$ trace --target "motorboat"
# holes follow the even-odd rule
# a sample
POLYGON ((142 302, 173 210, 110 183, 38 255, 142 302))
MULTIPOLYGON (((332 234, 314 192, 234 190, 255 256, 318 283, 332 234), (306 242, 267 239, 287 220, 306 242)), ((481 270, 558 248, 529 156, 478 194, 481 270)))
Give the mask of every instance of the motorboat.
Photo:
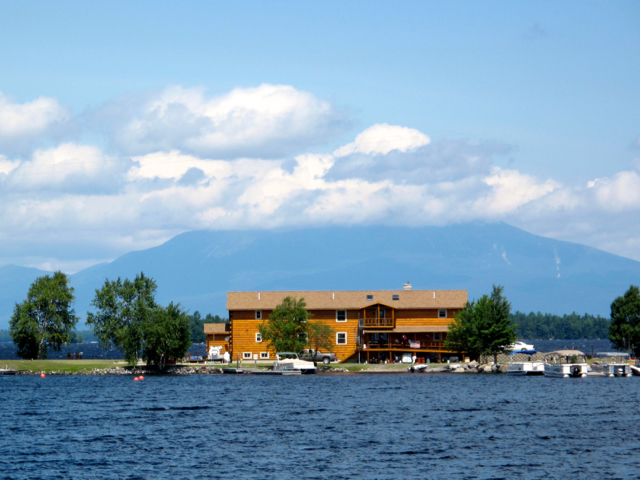
POLYGON ((622 362, 616 362, 615 360, 612 362, 594 362, 589 372, 589 376, 619 377, 628 377, 632 376, 632 368, 628 363, 622 362))
POLYGON ((531 354, 533 354, 538 353, 537 352, 533 345, 529 344, 527 344, 521 341, 518 341, 511 345, 511 354, 518 353, 531 354))
POLYGON ((545 354, 544 363, 544 375, 551 377, 566 377, 582 378, 587 377, 589 367, 586 361, 586 356, 583 352, 576 350, 561 350, 545 354))
POLYGON ((508 364, 507 369, 507 375, 528 375, 530 376, 535 375, 544 375, 544 362, 513 362, 508 364))
POLYGON ((276 360, 273 367, 273 372, 283 372, 287 373, 298 372, 302 374, 314 374, 317 372, 317 368, 313 362, 301 360, 297 354, 293 352, 280 352, 276 354, 276 360))

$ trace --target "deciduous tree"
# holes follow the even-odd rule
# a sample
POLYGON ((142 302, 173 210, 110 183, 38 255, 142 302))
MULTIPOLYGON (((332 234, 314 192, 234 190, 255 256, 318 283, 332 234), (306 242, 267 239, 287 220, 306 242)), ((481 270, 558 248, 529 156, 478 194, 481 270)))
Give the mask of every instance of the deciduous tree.
POLYGON ((158 307, 155 301, 156 282, 140 272, 133 281, 127 279, 123 280, 119 278, 115 281, 106 280, 102 288, 96 291, 95 297, 91 304, 96 309, 96 313, 88 312, 86 324, 93 327, 101 345, 106 348, 112 344, 124 350, 125 360, 134 366, 142 355, 144 347, 145 326, 152 318, 158 307))
POLYGON ((160 366, 167 360, 177 360, 182 358, 191 345, 191 332, 188 318, 185 312, 181 310, 180 306, 170 303, 169 307, 157 307, 145 324, 143 358, 148 365, 160 366))
POLYGON ((14 312, 10 321, 10 333, 14 342, 17 346, 17 354, 26 359, 42 359, 47 358, 48 348, 59 351, 62 345, 71 342, 71 333, 78 321, 72 306, 75 299, 69 279, 64 273, 58 271, 51 276, 47 275, 36 279, 29 288, 26 300, 19 304, 15 305, 14 312))
POLYGON ((281 304, 277 305, 267 319, 258 327, 263 340, 268 341, 269 345, 278 352, 290 351, 300 353, 307 343, 307 325, 310 315, 305 308, 306 304, 304 298, 298 299, 291 297, 286 297, 281 304))
POLYGON ((307 330, 308 344, 314 351, 314 358, 313 356, 314 365, 317 365, 316 354, 321 348, 329 350, 333 347, 335 335, 335 330, 328 324, 317 321, 309 321, 307 324, 307 330))

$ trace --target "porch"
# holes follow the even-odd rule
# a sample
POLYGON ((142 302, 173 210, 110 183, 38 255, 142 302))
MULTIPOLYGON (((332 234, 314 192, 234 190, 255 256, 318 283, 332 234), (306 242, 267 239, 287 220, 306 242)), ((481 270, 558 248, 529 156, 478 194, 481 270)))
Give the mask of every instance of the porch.
POLYGON ((394 362, 401 361, 402 357, 408 354, 416 357, 416 363, 439 362, 443 359, 457 354, 445 348, 444 344, 449 326, 445 325, 436 326, 430 325, 428 326, 410 326, 398 327, 385 331, 365 329, 361 332, 358 349, 360 358, 365 354, 367 363, 389 361, 394 362))

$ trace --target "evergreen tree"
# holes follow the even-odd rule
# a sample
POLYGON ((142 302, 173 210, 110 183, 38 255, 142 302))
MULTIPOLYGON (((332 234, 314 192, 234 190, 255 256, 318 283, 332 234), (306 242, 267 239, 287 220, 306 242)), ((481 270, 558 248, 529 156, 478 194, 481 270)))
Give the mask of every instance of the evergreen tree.
POLYGON ((486 353, 493 355, 495 364, 497 361, 497 355, 501 353, 506 353, 510 351, 510 347, 514 344, 517 338, 516 330, 516 326, 512 324, 509 316, 511 305, 502 294, 504 287, 494 285, 489 304, 489 314, 487 323, 482 330, 483 343, 486 353))
POLYGON ((628 291, 621 297, 616 298, 611 305, 611 324, 609 332, 609 338, 614 346, 622 350, 631 351, 636 357, 640 356, 640 289, 632 284, 628 291))

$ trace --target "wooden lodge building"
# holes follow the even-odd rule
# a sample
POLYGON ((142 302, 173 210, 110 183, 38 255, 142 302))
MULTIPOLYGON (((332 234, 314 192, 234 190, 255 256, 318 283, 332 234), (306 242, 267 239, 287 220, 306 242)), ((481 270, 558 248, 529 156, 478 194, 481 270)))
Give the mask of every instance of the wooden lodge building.
POLYGON ((206 352, 208 352, 210 346, 222 347, 221 353, 229 352, 230 336, 230 323, 206 323, 204 326, 204 332, 206 336, 206 352))
POLYGON ((467 290, 412 290, 410 284, 406 284, 403 290, 389 291, 367 291, 229 292, 227 296, 227 306, 230 322, 230 332, 228 348, 232 359, 253 359, 255 354, 260 359, 275 359, 275 352, 270 350, 260 336, 258 326, 267 319, 272 311, 285 297, 304 298, 307 310, 313 315, 313 320, 325 322, 334 329, 335 335, 333 351, 340 362, 350 359, 371 362, 398 361, 407 353, 417 357, 417 362, 438 361, 453 353, 444 349, 443 343, 454 316, 467 302, 467 290))

